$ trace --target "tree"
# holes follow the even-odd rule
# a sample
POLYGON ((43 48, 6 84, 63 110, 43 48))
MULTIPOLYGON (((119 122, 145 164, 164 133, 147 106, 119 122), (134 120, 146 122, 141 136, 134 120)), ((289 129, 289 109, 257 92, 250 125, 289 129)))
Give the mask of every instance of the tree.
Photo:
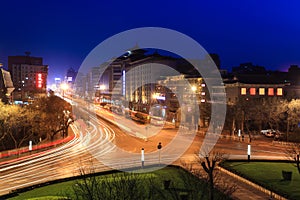
POLYGON ((102 177, 95 176, 93 167, 88 169, 80 168, 80 171, 79 171, 81 179, 76 180, 72 188, 73 192, 75 195, 72 199, 80 200, 84 199, 95 200, 109 199, 113 200, 117 200, 121 199, 123 200, 140 199, 149 199, 149 198, 146 188, 148 179, 140 174, 134 173, 119 172, 108 175, 100 176, 102 177))
POLYGON ((300 116, 300 100, 298 99, 292 99, 288 104, 286 110, 287 108, 287 123, 286 138, 287 142, 289 140, 288 136, 290 131, 294 131, 298 128, 300 121, 299 122, 300 116))
POLYGON ((55 96, 51 96, 46 98, 42 98, 33 105, 32 104, 32 108, 37 110, 39 113, 40 125, 44 133, 45 131, 47 135, 50 140, 53 141, 55 136, 59 133, 61 133, 63 137, 67 136, 68 134, 68 129, 71 123, 73 123, 73 118, 71 110, 71 105, 59 97, 55 96))
POLYGON ((37 129, 38 125, 34 119, 38 114, 37 112, 31 110, 26 106, 21 107, 17 105, 5 105, 1 104, 0 107, 1 110, 0 115, 0 141, 6 145, 1 148, 4 149, 19 148, 22 146, 27 145, 29 140, 35 140, 38 138, 38 134, 37 129))
POLYGON ((0 112, 1 110, 0 115, 0 141, 2 141, 7 135, 9 131, 10 127, 8 125, 8 120, 7 120, 9 117, 10 110, 8 106, 3 104, 0 100, 0 112))
POLYGON ((287 154, 290 158, 294 160, 299 173, 300 175, 300 157, 299 159, 300 155, 300 143, 295 143, 293 144, 291 149, 287 150, 287 154))
POLYGON ((10 109, 14 111, 12 113, 11 111, 10 122, 10 126, 12 129, 9 133, 9 135, 13 141, 14 142, 14 146, 15 148, 19 148, 30 140, 34 138, 34 136, 35 132, 33 130, 35 126, 34 118, 36 114, 37 113, 32 112, 28 109, 26 108, 22 108, 18 106, 15 106, 14 109, 10 109))
MULTIPOLYGON (((214 199, 214 195, 215 183, 217 177, 215 171, 215 170, 217 166, 220 162, 225 160, 225 154, 217 151, 212 151, 208 153, 205 152, 204 155, 199 154, 198 159, 199 157, 198 161, 201 165, 203 169, 206 173, 209 187, 209 199, 212 200, 214 199)), ((227 189, 223 191, 225 192, 225 191, 229 192, 229 190, 227 189)), ((234 189, 234 187, 231 188, 234 189)))

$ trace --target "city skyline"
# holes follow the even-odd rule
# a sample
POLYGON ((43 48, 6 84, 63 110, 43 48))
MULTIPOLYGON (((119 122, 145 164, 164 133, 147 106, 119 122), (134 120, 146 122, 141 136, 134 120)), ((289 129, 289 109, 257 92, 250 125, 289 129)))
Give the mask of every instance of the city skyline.
POLYGON ((300 64, 300 56, 296 54, 300 49, 300 41, 297 37, 300 33, 300 26, 298 22, 300 15, 297 11, 300 2, 292 1, 288 4, 281 1, 256 1, 246 2, 232 1, 190 2, 185 4, 177 2, 152 2, 144 7, 137 2, 127 3, 129 2, 102 3, 95 1, 89 3, 67 2, 46 2, 30 1, 28 2, 2 2, 2 17, 0 21, 2 25, 0 44, 0 60, 7 69, 7 56, 24 55, 24 51, 30 51, 32 56, 43 57, 45 64, 49 65, 49 75, 48 82, 56 77, 63 77, 69 68, 78 69, 84 59, 93 48, 109 37, 126 30, 141 27, 152 26, 168 28, 181 32, 193 38, 210 53, 216 53, 220 56, 222 68, 229 69, 242 63, 251 62, 255 65, 264 66, 268 69, 286 71, 291 64, 300 64))

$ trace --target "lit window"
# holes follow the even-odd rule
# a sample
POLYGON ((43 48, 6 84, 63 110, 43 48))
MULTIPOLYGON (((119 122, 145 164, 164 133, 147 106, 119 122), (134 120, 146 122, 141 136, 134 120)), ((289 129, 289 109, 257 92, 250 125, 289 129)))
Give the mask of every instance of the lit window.
POLYGON ((274 94, 274 88, 268 88, 268 94, 269 96, 273 96, 274 94))
POLYGON ((201 92, 201 95, 204 96, 205 96, 205 92, 201 92))
POLYGON ((256 88, 250 88, 250 95, 256 95, 256 88))
POLYGON ((241 88, 241 95, 246 95, 246 88, 241 88))
POLYGON ((201 87, 205 87, 205 84, 203 83, 202 82, 201 87))
POLYGON ((283 94, 283 89, 281 88, 277 88, 277 96, 282 96, 283 94))
POLYGON ((265 88, 259 88, 259 95, 265 95, 265 88))
POLYGON ((205 99, 201 99, 201 103, 205 103, 206 100, 205 99))

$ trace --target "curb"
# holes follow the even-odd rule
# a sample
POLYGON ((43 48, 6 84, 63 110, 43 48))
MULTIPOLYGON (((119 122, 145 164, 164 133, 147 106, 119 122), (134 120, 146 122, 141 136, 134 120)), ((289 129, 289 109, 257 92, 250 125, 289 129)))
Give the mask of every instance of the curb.
POLYGON ((263 187, 248 180, 240 176, 229 171, 222 167, 218 166, 216 168, 221 171, 232 177, 233 177, 249 185, 250 185, 256 189, 270 196, 270 200, 271 199, 275 198, 273 199, 284 200, 288 200, 288 199, 274 192, 263 187))

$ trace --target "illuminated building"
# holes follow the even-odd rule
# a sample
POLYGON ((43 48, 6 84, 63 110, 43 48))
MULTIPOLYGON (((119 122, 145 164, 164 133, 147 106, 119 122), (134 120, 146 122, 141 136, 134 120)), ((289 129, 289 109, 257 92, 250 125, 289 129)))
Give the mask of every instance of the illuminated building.
POLYGON ((48 69, 48 65, 43 65, 43 58, 39 57, 31 57, 29 52, 26 52, 26 56, 8 56, 8 70, 10 71, 12 79, 15 89, 13 93, 13 101, 28 102, 32 101, 35 99, 46 95, 47 81, 48 69))
POLYGON ((264 74, 238 74, 240 75, 235 75, 233 79, 224 82, 225 84, 226 96, 227 100, 227 104, 231 105, 235 105, 239 102, 244 101, 254 100, 258 102, 268 98, 285 98, 287 89, 289 87, 289 83, 283 81, 276 78, 272 76, 268 76, 264 74))

